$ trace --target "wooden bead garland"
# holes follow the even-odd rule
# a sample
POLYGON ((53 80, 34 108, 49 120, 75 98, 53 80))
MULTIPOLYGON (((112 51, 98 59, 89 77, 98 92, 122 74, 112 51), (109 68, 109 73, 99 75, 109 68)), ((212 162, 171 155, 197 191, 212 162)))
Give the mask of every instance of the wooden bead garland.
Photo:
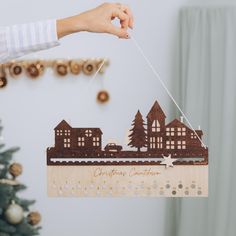
POLYGON ((0 65, 0 89, 6 87, 8 83, 7 76, 14 78, 18 78, 25 73, 28 77, 32 79, 36 79, 43 75, 47 68, 52 68, 59 77, 64 77, 70 73, 74 75, 79 75, 82 71, 85 75, 92 76, 100 67, 99 73, 104 73, 105 69, 109 64, 109 60, 105 60, 104 65, 100 68, 101 64, 104 59, 98 58, 100 59, 88 59, 58 60, 27 60, 11 61, 7 63, 0 65), (7 69, 10 73, 4 73, 7 69))

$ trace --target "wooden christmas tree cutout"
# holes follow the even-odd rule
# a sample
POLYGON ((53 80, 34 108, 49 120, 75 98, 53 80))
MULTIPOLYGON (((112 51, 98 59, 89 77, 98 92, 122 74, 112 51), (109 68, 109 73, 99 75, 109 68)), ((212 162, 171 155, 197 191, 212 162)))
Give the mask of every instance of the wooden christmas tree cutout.
POLYGON ((63 166, 70 165, 74 166, 78 165, 83 166, 95 166, 99 165, 103 166, 130 165, 163 165, 163 156, 173 158, 173 162, 169 161, 170 165, 208 165, 208 149, 203 146, 201 141, 203 134, 202 130, 192 130, 180 120, 176 119, 166 125, 166 118, 165 114, 156 100, 147 116, 147 125, 144 121, 141 112, 138 111, 133 121, 129 136, 130 140, 128 145, 135 150, 124 150, 124 148, 114 143, 109 143, 102 149, 102 132, 100 128, 73 128, 64 120, 59 123, 55 128, 55 146, 47 148, 47 165, 52 166, 56 165, 63 166))

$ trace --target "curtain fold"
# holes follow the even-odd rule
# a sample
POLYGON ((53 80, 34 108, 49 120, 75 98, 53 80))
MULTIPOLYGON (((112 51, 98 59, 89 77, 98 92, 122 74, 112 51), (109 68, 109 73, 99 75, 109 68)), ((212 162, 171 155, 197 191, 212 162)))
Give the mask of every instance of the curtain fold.
POLYGON ((165 236, 236 236, 236 206, 235 202, 236 198, 236 157, 236 7, 189 7, 181 10, 180 19, 178 68, 179 72, 176 81, 179 85, 175 87, 179 95, 181 106, 195 127, 201 126, 205 134, 205 142, 209 147, 209 199, 168 199, 166 213, 166 229, 165 236))

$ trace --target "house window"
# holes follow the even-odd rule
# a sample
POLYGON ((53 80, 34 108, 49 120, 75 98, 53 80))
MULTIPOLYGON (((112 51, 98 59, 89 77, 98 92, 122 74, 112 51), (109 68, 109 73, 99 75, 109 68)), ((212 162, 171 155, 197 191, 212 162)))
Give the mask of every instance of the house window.
POLYGON ((186 141, 178 141, 177 144, 177 148, 180 149, 186 149, 186 141))
POLYGON ((85 138, 83 137, 78 137, 78 146, 81 147, 85 146, 85 138))
POLYGON ((100 138, 98 137, 93 137, 93 146, 98 147, 100 146, 100 138))
POLYGON ((175 143, 176 142, 167 140, 166 143, 166 149, 174 149, 175 147, 175 143))
POLYGON ((166 128, 166 136, 174 136, 175 134, 175 128, 174 127, 172 128, 166 128))
POLYGON ((170 128, 166 128, 166 136, 170 136, 170 128))
POLYGON ((186 128, 184 127, 179 127, 178 130, 178 134, 177 132, 178 136, 186 136, 186 128))
POLYGON ((194 134, 196 133, 191 133, 191 139, 196 139, 198 137, 194 134))
POLYGON ((70 136, 70 132, 72 131, 69 130, 65 130, 64 132, 65 136, 70 136))
POLYGON ((64 148, 70 148, 70 139, 66 138, 64 138, 64 148))
POLYGON ((156 137, 150 137, 150 147, 151 149, 155 149, 156 147, 156 137))
POLYGON ((163 148, 163 138, 161 137, 157 137, 157 148, 163 148))
POLYGON ((86 129, 85 134, 87 137, 91 137, 92 135, 92 131, 91 130, 87 130, 86 129))
POLYGON ((63 134, 63 130, 56 130, 56 135, 58 136, 62 136, 63 134))
POLYGON ((160 132, 160 124, 158 120, 154 120, 152 124, 152 132, 160 132))

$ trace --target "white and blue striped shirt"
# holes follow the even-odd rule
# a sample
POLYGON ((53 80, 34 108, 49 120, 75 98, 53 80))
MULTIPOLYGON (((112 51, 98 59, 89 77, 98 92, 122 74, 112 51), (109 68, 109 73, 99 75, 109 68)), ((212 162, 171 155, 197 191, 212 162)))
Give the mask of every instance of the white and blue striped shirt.
POLYGON ((32 23, 3 27, 0 27, 0 63, 3 63, 15 58, 34 52, 41 50, 47 49, 59 45, 59 40, 58 40, 56 24, 56 20, 49 20, 45 21, 41 21, 32 23))

